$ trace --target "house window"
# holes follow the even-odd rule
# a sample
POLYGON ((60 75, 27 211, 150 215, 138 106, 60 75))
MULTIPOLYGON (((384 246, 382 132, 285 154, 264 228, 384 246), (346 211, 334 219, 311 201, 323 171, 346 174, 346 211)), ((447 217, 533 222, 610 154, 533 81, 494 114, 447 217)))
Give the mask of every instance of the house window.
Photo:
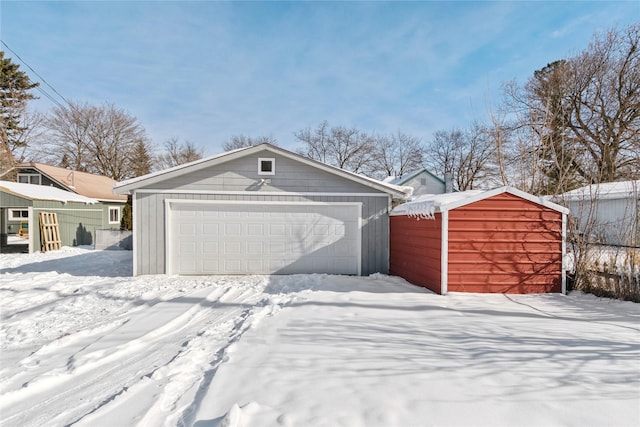
POLYGON ((258 175, 275 175, 275 158, 259 158, 258 161, 258 175))
POLYGON ((20 183, 30 184, 41 185, 41 175, 39 174, 18 174, 17 178, 17 182, 20 183))
POLYGON ((9 221, 23 221, 28 220, 29 216, 29 212, 28 209, 8 209, 9 219, 9 221))
POLYGON ((118 207, 109 207, 109 224, 119 224, 120 222, 120 208, 118 207))

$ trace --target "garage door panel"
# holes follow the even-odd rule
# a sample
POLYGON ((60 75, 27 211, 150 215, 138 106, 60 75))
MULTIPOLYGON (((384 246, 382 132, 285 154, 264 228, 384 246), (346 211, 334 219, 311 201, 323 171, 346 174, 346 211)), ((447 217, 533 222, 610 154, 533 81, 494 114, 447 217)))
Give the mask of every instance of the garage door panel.
POLYGON ((180 202, 171 205, 169 231, 170 250, 169 272, 183 274, 260 274, 325 273, 358 274, 360 255, 359 205, 354 204, 346 205, 243 203, 189 203, 180 202))
POLYGON ((248 260, 247 263, 247 272, 250 273, 258 274, 265 270, 264 265, 264 264, 262 260, 248 260))
POLYGON ((237 255, 243 254, 242 253, 242 249, 243 243, 239 241, 229 241, 227 242, 221 242, 219 243, 223 245, 223 250, 222 254, 237 255))
POLYGON ((307 228, 306 224, 291 224, 291 235, 297 237, 303 237, 307 235, 307 228))
POLYGON ((251 223, 247 224, 247 235, 250 236, 263 236, 264 234, 264 224, 260 223, 251 223))
POLYGON ((241 235, 243 226, 239 223, 227 223, 225 224, 224 225, 224 236, 239 236, 241 235))
POLYGON ((243 274, 244 272, 242 266, 242 261, 238 259, 227 259, 223 261, 224 263, 224 272, 225 272, 229 274, 243 274))
POLYGON ((203 242, 202 247, 203 253, 206 254, 216 255, 219 254, 219 245, 217 241, 206 241, 208 242, 203 242))
POLYGON ((221 272, 219 267, 219 263, 217 259, 207 259, 206 262, 204 261, 201 262, 200 269, 203 273, 194 273, 197 274, 218 274, 221 272))
POLYGON ((196 264, 197 263, 195 259, 190 260, 188 259, 182 259, 184 260, 180 260, 180 271, 184 271, 187 274, 192 274, 196 272, 197 271, 196 264))
POLYGON ((180 227, 179 232, 181 235, 188 236, 195 236, 196 234, 196 228, 197 230, 196 224, 192 223, 189 223, 185 224, 181 224, 180 227))
POLYGON ((180 251, 186 255, 189 254, 195 254, 197 251, 197 244, 194 242, 185 241, 181 241, 179 245, 180 251))
POLYGON ((250 255, 261 255, 265 253, 265 242, 257 241, 251 241, 247 242, 247 253, 250 255))
POLYGON ((269 235, 274 237, 279 236, 283 236, 287 235, 286 230, 286 224, 269 224, 269 235))
POLYGON ((315 224, 313 227, 313 234, 316 236, 325 236, 329 235, 329 224, 315 224))
POLYGON ((219 235, 219 224, 211 223, 204 223, 202 224, 201 225, 201 230, 202 234, 209 236, 215 236, 219 235))

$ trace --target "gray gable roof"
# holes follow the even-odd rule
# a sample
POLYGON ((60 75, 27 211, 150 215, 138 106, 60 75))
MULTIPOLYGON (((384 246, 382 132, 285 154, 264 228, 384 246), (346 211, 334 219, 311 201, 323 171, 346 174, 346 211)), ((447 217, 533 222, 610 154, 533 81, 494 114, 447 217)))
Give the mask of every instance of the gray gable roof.
POLYGON ((213 166, 218 165, 261 152, 266 151, 283 156, 307 165, 368 187, 372 189, 392 195, 394 198, 403 199, 408 196, 406 190, 395 185, 386 183, 313 160, 279 147, 266 143, 230 151, 167 169, 117 183, 114 187, 115 192, 119 194, 126 194, 137 189, 166 181, 173 178, 213 166))
POLYGON ((435 180, 445 185, 445 181, 432 173, 427 169, 423 168, 403 176, 394 178, 394 179, 389 181, 390 184, 395 185, 403 185, 410 180, 414 178, 423 173, 427 174, 435 180))

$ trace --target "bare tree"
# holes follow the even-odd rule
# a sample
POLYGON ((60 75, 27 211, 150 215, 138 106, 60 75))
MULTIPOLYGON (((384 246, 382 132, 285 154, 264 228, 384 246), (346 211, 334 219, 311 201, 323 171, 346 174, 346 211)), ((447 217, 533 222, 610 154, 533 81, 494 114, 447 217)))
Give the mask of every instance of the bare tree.
POLYGON ((48 146, 46 150, 56 163, 69 167, 74 170, 86 172, 91 169, 88 146, 91 142, 90 133, 91 123, 97 114, 98 107, 72 103, 68 108, 56 107, 45 124, 51 135, 48 146))
POLYGON ((408 135, 398 130, 396 133, 387 135, 377 135, 375 138, 375 154, 372 161, 373 169, 370 176, 379 179, 383 179, 390 176, 401 177, 422 167, 424 154, 424 148, 419 138, 408 135))
POLYGON ((6 144, 0 144, 0 172, 8 169, 31 158, 39 158, 38 147, 38 142, 44 131, 45 116, 39 112, 25 110, 19 117, 19 127, 14 130, 11 141, 6 144))
POLYGON ((375 141, 373 137, 366 133, 355 128, 349 128, 341 126, 329 128, 328 122, 324 121, 315 129, 306 128, 293 134, 305 146, 298 152, 304 156, 334 166, 357 173, 370 173, 373 168, 373 161, 375 154, 375 141))
POLYGON ((458 190, 468 190, 476 188, 497 174, 492 162, 494 154, 494 146, 490 130, 478 124, 474 124, 467 130, 454 129, 450 131, 435 131, 433 140, 426 149, 425 163, 433 172, 452 176, 458 190))
POLYGON ((204 155, 204 150, 189 141, 186 141, 181 143, 178 138, 174 137, 166 141, 164 145, 164 152, 160 154, 156 157, 156 168, 160 170, 201 159, 204 155))
POLYGON ((229 151, 261 144, 266 143, 273 145, 277 145, 277 139, 271 136, 250 137, 243 135, 234 135, 227 141, 223 145, 223 151, 229 151))
POLYGON ((573 115, 569 123, 569 128, 574 138, 587 152, 596 168, 598 176, 591 176, 591 182, 608 182, 623 178, 629 179, 640 176, 640 166, 635 155, 640 148, 640 23, 627 27, 623 32, 610 31, 601 36, 597 36, 585 51, 570 61, 571 80, 569 101, 573 115))
POLYGON ((497 175, 496 168, 494 162, 493 143, 491 139, 492 135, 488 128, 477 123, 473 123, 467 130, 466 135, 466 148, 461 157, 459 166, 457 172, 456 181, 458 189, 472 189, 483 183, 487 182, 497 175))
POLYGON ((521 148, 519 159, 528 162, 526 174, 529 178, 531 191, 558 194, 585 184, 640 178, 640 43, 640 24, 634 24, 620 32, 610 31, 602 35, 596 35, 588 48, 574 57, 554 62, 539 70, 521 87, 514 82, 507 84, 504 91, 505 107, 516 118, 509 126, 521 148))
POLYGON ((149 142, 144 129, 137 119, 112 104, 106 103, 102 106, 83 105, 71 103, 69 107, 60 107, 55 109, 45 124, 51 137, 47 147, 48 154, 56 163, 65 165, 75 170, 90 172, 107 176, 118 181, 136 176, 136 172, 133 164, 136 150, 142 145, 148 146, 149 142))

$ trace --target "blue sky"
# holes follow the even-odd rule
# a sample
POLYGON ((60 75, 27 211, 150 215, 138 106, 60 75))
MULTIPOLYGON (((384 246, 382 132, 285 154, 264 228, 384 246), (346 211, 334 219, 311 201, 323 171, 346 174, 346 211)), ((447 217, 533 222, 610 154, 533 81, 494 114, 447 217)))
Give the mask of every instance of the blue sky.
MULTIPOLYGON (((207 155, 219 153, 223 142, 233 135, 274 136, 285 149, 299 146, 292 133, 328 120, 331 125, 355 126, 366 131, 386 133, 400 130, 428 141, 436 130, 463 127, 486 118, 489 106, 500 101, 500 85, 512 79, 522 82, 549 62, 571 55, 587 47, 594 33, 640 21, 640 1, 542 2, 505 1, 445 2, 175 2, 171 1, 37 2, 2 1, 0 8, 0 38, 66 99, 100 105, 107 100, 138 118, 157 147, 173 136, 204 147, 207 155)), ((32 104, 38 111, 47 112, 55 105, 44 97, 32 104)), ((37 80, 23 63, 20 67, 37 80)))

